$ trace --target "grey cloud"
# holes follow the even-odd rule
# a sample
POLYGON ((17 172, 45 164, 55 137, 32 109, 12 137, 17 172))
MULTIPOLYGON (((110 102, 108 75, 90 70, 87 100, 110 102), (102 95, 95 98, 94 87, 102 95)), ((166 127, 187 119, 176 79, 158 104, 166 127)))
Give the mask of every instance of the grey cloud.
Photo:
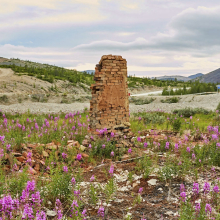
POLYGON ((77 50, 84 50, 88 51, 92 50, 105 51, 107 50, 114 51, 144 50, 149 49, 164 51, 189 51, 193 53, 202 54, 214 54, 219 53, 220 41, 220 8, 213 8, 199 7, 196 9, 190 8, 182 12, 175 17, 173 19, 167 26, 167 33, 160 33, 148 41, 143 38, 138 38, 132 42, 126 43, 119 42, 107 40, 100 41, 96 41, 89 44, 82 44, 72 49, 77 50))

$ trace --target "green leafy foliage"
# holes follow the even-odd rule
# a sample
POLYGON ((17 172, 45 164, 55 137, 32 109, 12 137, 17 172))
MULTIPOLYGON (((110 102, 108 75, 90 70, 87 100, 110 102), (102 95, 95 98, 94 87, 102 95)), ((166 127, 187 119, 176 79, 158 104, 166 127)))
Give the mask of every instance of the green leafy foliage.
POLYGON ((139 105, 148 104, 152 103, 155 99, 152 98, 148 99, 137 99, 132 97, 130 100, 130 103, 134 103, 135 105, 139 105))
POLYGON ((161 100, 162 103, 178 103, 180 99, 181 98, 175 97, 171 97, 173 98, 168 98, 164 100, 161 100))
POLYGON ((207 115, 211 113, 211 112, 203 108, 194 108, 196 109, 189 108, 185 108, 183 109, 178 109, 173 111, 174 114, 176 114, 180 116, 182 115, 184 117, 188 117, 192 116, 196 114, 202 114, 207 115))

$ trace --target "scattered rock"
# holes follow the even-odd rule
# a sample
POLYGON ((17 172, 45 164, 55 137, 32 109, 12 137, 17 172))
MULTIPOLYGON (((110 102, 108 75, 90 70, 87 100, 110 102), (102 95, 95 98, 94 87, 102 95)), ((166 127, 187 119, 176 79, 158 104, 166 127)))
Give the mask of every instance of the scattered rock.
POLYGON ((79 148, 81 151, 85 151, 86 147, 82 145, 81 144, 79 148))
POLYGON ((147 181, 149 185, 154 186, 156 185, 157 179, 152 179, 148 181, 147 181))
POLYGON ((47 210, 46 215, 52 217, 56 216, 57 213, 56 212, 51 210, 47 210))
POLYGON ((45 151, 42 152, 43 156, 44 157, 49 157, 49 154, 45 151))

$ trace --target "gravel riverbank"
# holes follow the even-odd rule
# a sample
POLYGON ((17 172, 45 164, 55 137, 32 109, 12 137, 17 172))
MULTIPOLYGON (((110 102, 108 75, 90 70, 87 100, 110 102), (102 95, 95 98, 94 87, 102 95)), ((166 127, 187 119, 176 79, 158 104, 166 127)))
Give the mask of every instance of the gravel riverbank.
MULTIPOLYGON (((169 97, 159 96, 144 97, 149 99, 151 97, 155 99, 152 103, 143 105, 137 105, 130 103, 130 113, 141 111, 149 111, 162 110, 166 112, 171 112, 175 109, 185 108, 187 107, 194 108, 198 108, 202 107, 208 110, 215 110, 217 106, 220 101, 220 94, 213 94, 209 95, 190 95, 180 96, 180 99, 178 103, 172 103, 170 104, 161 102, 162 98, 164 100, 169 97)), ((16 112, 23 113, 28 111, 28 110, 32 113, 56 113, 63 112, 67 113, 77 111, 81 111, 86 108, 90 107, 90 102, 81 103, 77 103, 77 102, 69 104, 51 103, 29 102, 25 103, 20 103, 8 105, 0 105, 0 109, 4 112, 16 112)))

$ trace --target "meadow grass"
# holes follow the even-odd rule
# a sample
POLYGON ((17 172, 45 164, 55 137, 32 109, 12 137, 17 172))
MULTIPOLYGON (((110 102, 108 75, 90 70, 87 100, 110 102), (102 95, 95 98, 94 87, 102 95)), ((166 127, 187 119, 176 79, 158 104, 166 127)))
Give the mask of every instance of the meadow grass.
MULTIPOLYGON (((96 219, 103 219, 107 217, 105 213, 106 204, 111 204, 112 200, 117 197, 118 184, 115 172, 116 163, 126 154, 129 158, 141 156, 146 149, 150 154, 134 161, 135 165, 134 169, 130 167, 126 171, 130 170, 125 178, 131 182, 133 181, 133 175, 142 175, 143 179, 147 180, 155 168, 159 168, 156 174, 160 182, 171 183, 175 179, 181 183, 186 178, 192 178, 191 189, 181 184, 178 198, 179 206, 178 219, 219 219, 220 205, 219 189, 220 185, 216 169, 220 168, 219 117, 218 112, 210 112, 206 114, 199 113, 189 117, 184 117, 175 114, 158 111, 152 112, 139 112, 130 116, 131 130, 133 134, 134 147, 128 149, 124 147, 120 149, 116 148, 117 141, 112 133, 109 137, 105 129, 100 131, 98 136, 92 136, 89 132, 89 117, 87 111, 67 114, 32 114, 28 112, 21 114, 0 113, 0 219, 47 219, 45 209, 55 210, 55 219, 86 219, 90 208, 96 208, 96 219), (89 180, 87 175, 89 167, 108 165, 92 175, 89 180), (89 143, 85 150, 68 143, 69 139, 82 146, 86 134, 89 143), (211 177, 211 181, 199 182, 202 172, 211 177), (37 174, 33 175, 36 161, 41 161, 42 165, 37 174), (47 144, 52 142, 57 147, 48 151, 47 144), (105 185, 103 186, 99 183, 100 175, 104 179, 105 185), (87 190, 82 193, 81 189, 86 183, 87 190), (155 131, 160 131, 163 135, 158 137, 155 131), (24 156, 24 162, 19 162, 18 158, 24 156), (160 154, 166 159, 161 164, 160 154), (43 158, 42 153, 49 154, 43 158), (28 147, 31 143, 35 147, 28 147), (16 153, 20 157, 14 156, 16 153)), ((136 196, 131 193, 133 199, 132 206, 135 207, 144 202, 141 197, 143 189, 141 186, 136 196)))

